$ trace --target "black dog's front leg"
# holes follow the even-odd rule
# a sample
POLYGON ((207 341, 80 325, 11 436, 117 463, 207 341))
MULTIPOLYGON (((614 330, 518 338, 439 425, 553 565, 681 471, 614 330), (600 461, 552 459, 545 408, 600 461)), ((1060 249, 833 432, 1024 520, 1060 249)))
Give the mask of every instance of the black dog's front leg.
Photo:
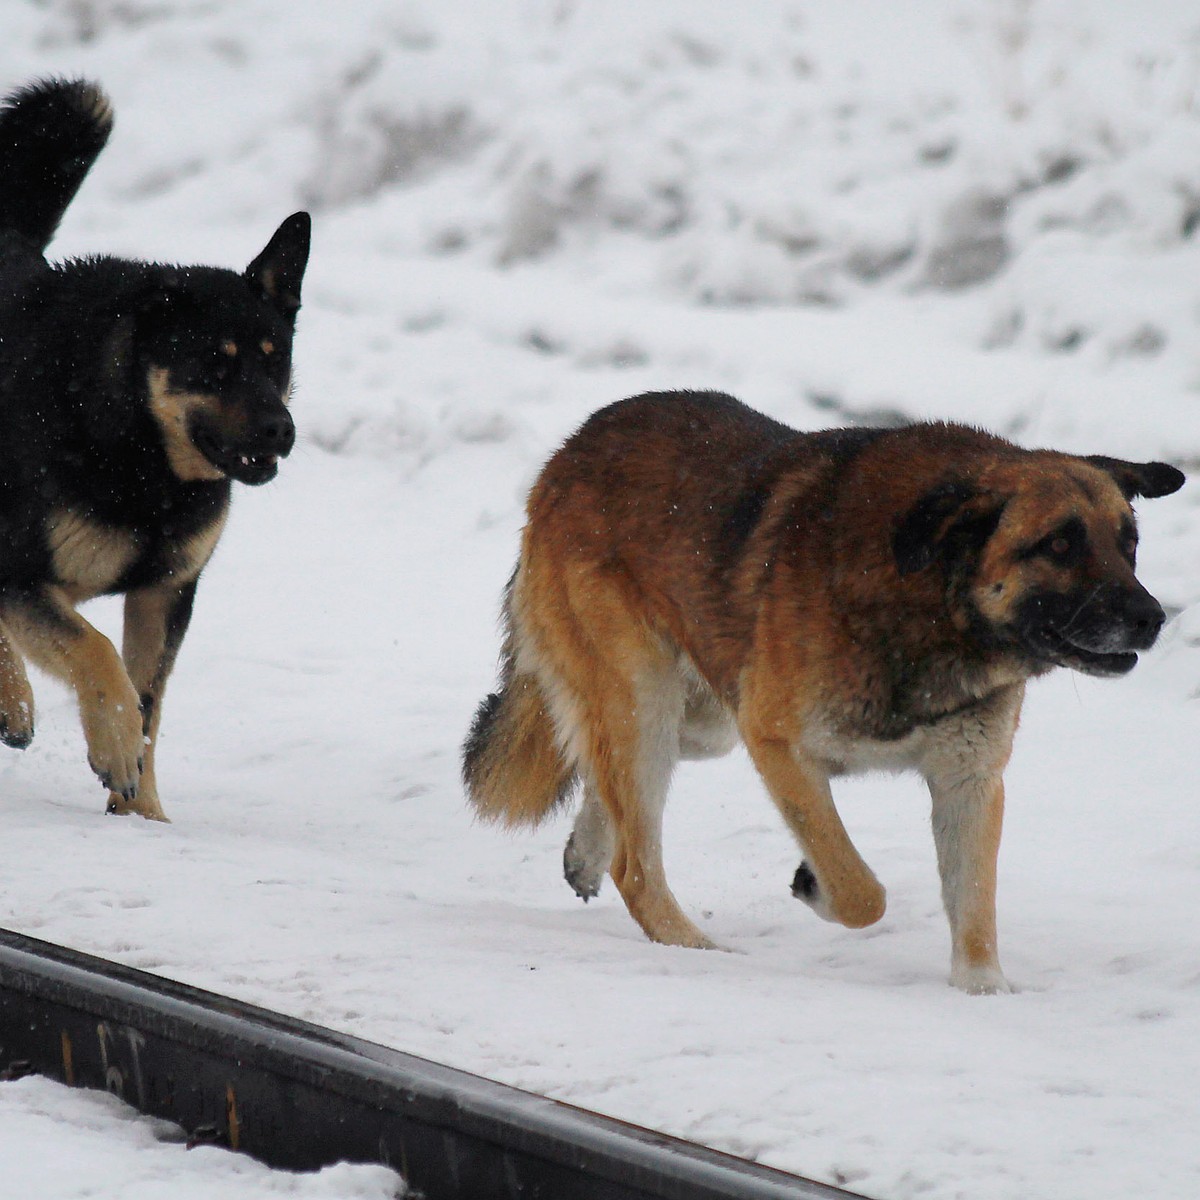
POLYGON ((33 738, 34 704, 32 691, 21 655, 6 634, 0 623, 0 742, 17 749, 25 749, 33 738))
MULTIPOLYGON (((72 687, 76 694, 88 751, 89 764, 104 785, 133 805, 138 790, 144 749, 137 693, 113 644, 76 612, 71 599, 60 587, 49 586, 6 593, 0 611, 6 637, 11 637, 18 656, 9 655, 9 666, 16 668, 21 654, 42 669, 72 687)), ((23 696, 20 676, 9 675, 9 700, 31 704, 31 696, 23 696)))
POLYGON ((128 592, 125 599, 122 655, 126 669, 138 695, 141 708, 145 749, 141 780, 136 796, 130 800, 115 792, 110 794, 107 810, 111 813, 135 812, 149 819, 167 821, 158 796, 155 769, 155 748, 161 717, 162 697, 180 645, 190 622, 196 587, 195 581, 179 586, 159 586, 128 592))

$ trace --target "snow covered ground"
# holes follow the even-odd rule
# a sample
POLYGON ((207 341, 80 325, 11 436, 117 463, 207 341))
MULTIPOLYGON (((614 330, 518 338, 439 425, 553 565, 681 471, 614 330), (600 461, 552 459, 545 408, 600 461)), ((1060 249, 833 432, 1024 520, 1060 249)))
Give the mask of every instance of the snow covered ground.
MULTIPOLYGON (((948 945, 922 791, 914 779, 853 780, 838 791, 847 826, 889 890, 888 916, 863 933, 816 922, 787 890, 798 857, 744 756, 680 769, 667 817, 667 866, 681 903, 734 954, 671 950, 646 943, 610 888, 585 908, 559 878, 566 819, 519 838, 472 825, 457 780, 457 746, 494 673, 498 597, 515 555, 524 492, 545 455, 595 406, 650 387, 722 387, 798 426, 938 415, 983 423, 1025 443, 1200 463, 1200 15, 1185 0, 742 1, 401 0, 48 0, 5 7, 0 82, 82 72, 105 82, 119 113, 115 136, 55 243, 59 255, 101 250, 242 266, 290 210, 311 206, 316 228, 297 353, 299 448, 270 487, 238 496, 168 695, 158 771, 171 826, 105 818, 69 696, 41 680, 37 741, 0 757, 0 923, 886 1199, 1193 1198, 1199 1193, 1200 817, 1194 786, 1200 760, 1200 489, 1142 505, 1141 577, 1177 617, 1137 672, 1117 683, 1059 674, 1033 686, 1011 768, 1000 894, 1001 952, 1016 995, 971 999, 947 988, 948 945)), ((396 1177, 362 1166, 296 1179, 206 1149, 187 1153, 109 1101, 26 1080, 0 1087, 0 1170, 29 1196, 391 1196, 396 1177)), ((88 615, 115 633, 119 610, 103 601, 88 615)))

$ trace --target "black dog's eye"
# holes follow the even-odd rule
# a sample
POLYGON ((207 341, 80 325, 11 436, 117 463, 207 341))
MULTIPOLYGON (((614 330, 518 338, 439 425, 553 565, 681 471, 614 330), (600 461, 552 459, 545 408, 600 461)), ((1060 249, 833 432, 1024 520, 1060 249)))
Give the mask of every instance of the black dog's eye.
POLYGON ((231 341, 224 341, 218 345, 213 353, 209 356, 208 369, 217 380, 226 380, 236 371, 238 364, 238 351, 236 345, 231 341))
POLYGON ((1047 549, 1051 556, 1057 558, 1064 558, 1069 555, 1072 547, 1069 539, 1060 535, 1051 540, 1047 549))
POLYGON ((216 376, 220 379, 228 378, 236 369, 239 361, 239 347, 232 339, 225 339, 217 345, 211 359, 211 368, 216 376))

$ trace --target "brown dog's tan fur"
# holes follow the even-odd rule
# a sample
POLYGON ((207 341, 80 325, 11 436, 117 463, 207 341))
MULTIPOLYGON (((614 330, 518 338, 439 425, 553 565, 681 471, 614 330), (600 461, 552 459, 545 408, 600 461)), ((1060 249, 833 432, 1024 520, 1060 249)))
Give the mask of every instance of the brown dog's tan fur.
POLYGON ((635 398, 600 411, 552 457, 531 491, 519 562, 505 600, 507 635, 500 690, 482 704, 464 751, 464 781, 479 814, 512 825, 537 822, 582 782, 584 801, 564 858, 568 880, 586 899, 608 869, 630 912, 652 940, 697 948, 712 944, 679 908, 664 878, 661 845, 662 807, 675 761, 724 752, 740 737, 805 856, 796 892, 827 918, 854 927, 872 924, 885 912, 885 891, 854 848, 832 802, 830 777, 874 768, 919 770, 931 789, 935 838, 953 944, 952 982, 968 991, 1006 990, 997 955, 994 895, 1004 796, 1002 779, 1028 678, 1062 664, 1099 674, 1122 674, 1157 634, 1163 611, 1134 578, 1131 495, 1165 495, 1183 482, 1175 468, 1026 450, 971 428, 942 424, 800 435, 720 394, 669 393, 635 398))

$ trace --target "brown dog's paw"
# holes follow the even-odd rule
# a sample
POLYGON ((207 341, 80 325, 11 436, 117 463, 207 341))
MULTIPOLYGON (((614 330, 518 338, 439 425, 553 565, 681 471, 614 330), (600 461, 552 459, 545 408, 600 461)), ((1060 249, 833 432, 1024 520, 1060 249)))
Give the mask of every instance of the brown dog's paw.
POLYGON ((802 861, 796 870, 792 881, 791 890, 794 897, 812 905, 818 902, 819 894, 819 887, 815 875, 806 862, 802 861))
POLYGON ((979 965, 953 964, 949 982, 952 987, 971 995, 1000 995, 1013 993, 1014 989, 1004 976, 998 964, 985 964, 979 965))
POLYGON ((579 851, 576 841, 576 836, 573 832, 569 837, 564 849, 563 860, 564 877, 578 896, 586 902, 598 895, 605 870, 604 863, 591 860, 579 851))
POLYGON ((862 928, 875 923, 882 918, 886 909, 886 896, 883 888, 869 871, 855 891, 845 890, 831 901, 821 887, 815 873, 806 861, 802 861, 794 875, 791 888, 793 896, 805 903, 822 919, 851 928, 862 928))

